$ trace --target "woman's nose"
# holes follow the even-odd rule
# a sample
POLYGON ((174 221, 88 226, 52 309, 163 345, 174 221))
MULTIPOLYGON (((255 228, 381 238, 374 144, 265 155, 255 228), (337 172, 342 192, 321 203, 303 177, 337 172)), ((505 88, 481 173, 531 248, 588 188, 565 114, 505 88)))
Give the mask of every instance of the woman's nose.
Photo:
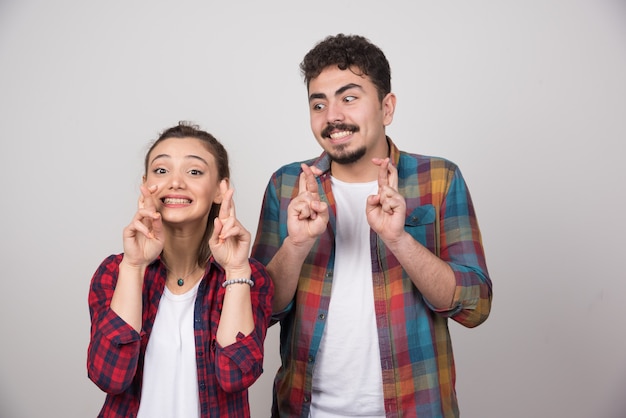
POLYGON ((173 173, 171 178, 170 185, 171 188, 176 189, 184 188, 185 184, 182 175, 181 175, 177 173, 173 173))

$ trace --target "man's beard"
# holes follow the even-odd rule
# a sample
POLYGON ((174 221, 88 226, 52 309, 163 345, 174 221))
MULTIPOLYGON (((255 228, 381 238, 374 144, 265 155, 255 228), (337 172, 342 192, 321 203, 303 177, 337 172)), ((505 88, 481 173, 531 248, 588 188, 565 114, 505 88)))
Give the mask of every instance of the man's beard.
MULTIPOLYGON (((326 151, 332 161, 342 165, 347 165, 355 163, 363 157, 366 152, 366 148, 363 147, 351 152, 345 152, 346 145, 339 145, 332 151, 326 151)), ((330 139, 331 134, 334 130, 343 131, 350 131, 352 135, 356 134, 360 130, 358 126, 349 124, 339 123, 329 124, 321 131, 321 136, 324 138, 330 139)))
POLYGON ((345 148, 344 146, 341 146, 331 152, 327 152, 331 160, 337 164, 346 165, 352 164, 360 160, 366 153, 366 147, 362 147, 350 152, 344 152, 345 148))

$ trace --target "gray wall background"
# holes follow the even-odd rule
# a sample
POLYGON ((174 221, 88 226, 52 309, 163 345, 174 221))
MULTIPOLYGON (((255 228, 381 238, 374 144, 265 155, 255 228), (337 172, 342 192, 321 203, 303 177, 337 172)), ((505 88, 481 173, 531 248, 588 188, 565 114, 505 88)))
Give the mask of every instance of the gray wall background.
MULTIPOLYGON (((96 416, 105 396, 87 379, 85 362, 89 333, 87 294, 90 277, 105 256, 122 251, 121 234, 135 210, 144 152, 161 130, 183 119, 195 121, 222 140, 231 154, 237 213, 254 234, 264 187, 272 171, 280 165, 320 153, 309 130, 305 88, 297 64, 316 41, 339 32, 364 34, 385 51, 392 66, 392 86, 398 97, 397 113, 388 133, 405 150, 447 157, 460 165, 471 190, 483 234, 495 295, 491 319, 472 331, 451 323, 458 373, 457 389, 464 418, 534 417, 626 417, 626 317, 624 313, 626 245, 624 147, 626 136, 626 3, 618 0, 442 1, 240 1, 156 1, 0 0, 0 175, 2 179, 0 329, 0 417, 8 418, 96 416)), ((278 326, 267 337, 265 373, 250 391, 253 417, 269 417, 271 381, 278 364, 278 326)))

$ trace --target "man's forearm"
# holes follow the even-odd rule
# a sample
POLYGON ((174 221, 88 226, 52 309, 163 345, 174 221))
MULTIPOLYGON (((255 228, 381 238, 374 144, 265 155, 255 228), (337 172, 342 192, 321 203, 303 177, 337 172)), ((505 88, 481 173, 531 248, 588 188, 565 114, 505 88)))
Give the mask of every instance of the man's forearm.
POLYGON ((456 288, 456 282, 453 270, 446 262, 442 260, 414 239, 406 232, 402 238, 389 247, 411 279, 414 284, 426 299, 435 307, 441 309, 446 309, 452 306, 453 301, 456 288))
POLYGON ((268 264, 266 268, 274 284, 273 312, 278 312, 284 309, 291 301, 294 297, 303 263, 310 250, 311 246, 304 246, 294 245, 288 236, 280 248, 272 259, 268 264))

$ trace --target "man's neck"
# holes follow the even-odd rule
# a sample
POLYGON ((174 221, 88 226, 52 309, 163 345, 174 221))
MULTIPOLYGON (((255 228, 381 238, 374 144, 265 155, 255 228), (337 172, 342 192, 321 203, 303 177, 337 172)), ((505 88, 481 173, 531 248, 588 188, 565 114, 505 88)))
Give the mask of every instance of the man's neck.
POLYGON ((371 158, 365 156, 358 161, 350 164, 340 164, 335 162, 331 162, 331 175, 337 179, 347 183, 363 183, 376 180, 378 176, 378 167, 371 162, 371 158))

